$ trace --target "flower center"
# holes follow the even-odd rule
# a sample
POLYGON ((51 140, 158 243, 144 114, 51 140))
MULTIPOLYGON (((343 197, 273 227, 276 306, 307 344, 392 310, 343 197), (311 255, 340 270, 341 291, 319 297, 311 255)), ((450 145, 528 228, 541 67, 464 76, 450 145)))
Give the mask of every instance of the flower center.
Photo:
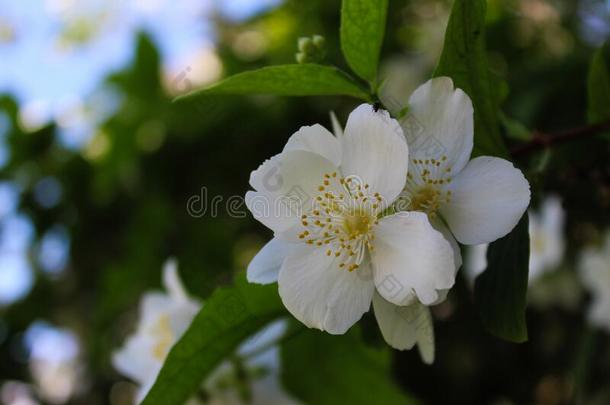
POLYGON ((378 222, 378 217, 383 210, 382 197, 377 193, 372 193, 368 184, 363 184, 354 177, 343 178, 334 173, 329 173, 324 175, 322 183, 318 189, 319 193, 314 199, 314 203, 309 212, 301 217, 301 223, 304 228, 298 237, 308 244, 319 246, 327 246, 326 255, 335 257, 339 268, 346 268, 349 272, 357 269, 364 259, 367 251, 373 250, 372 242, 374 238, 373 228, 378 222))
POLYGON ((371 214, 365 211, 360 207, 350 212, 347 213, 344 218, 344 222, 343 226, 347 234, 354 237, 368 233, 371 226, 374 222, 374 219, 371 214))
POLYGON ((152 349, 152 353, 155 358, 160 361, 164 360, 174 340, 174 336, 172 331, 170 322, 170 318, 168 314, 163 314, 165 315, 160 316, 157 322, 152 329, 151 332, 156 338, 156 342, 152 349))
POLYGON ((534 229, 531 233, 530 231, 531 239, 531 245, 532 249, 531 250, 536 253, 541 254, 545 251, 547 243, 546 239, 543 233, 539 231, 535 230, 534 229))
POLYGON ((427 213, 431 217, 436 216, 438 211, 443 204, 448 203, 451 199, 451 191, 447 190, 447 186, 452 180, 450 176, 451 171, 451 167, 446 164, 447 158, 444 154, 440 159, 412 159, 405 187, 399 199, 400 202, 406 203, 406 207, 402 207, 409 211, 418 211, 427 213))

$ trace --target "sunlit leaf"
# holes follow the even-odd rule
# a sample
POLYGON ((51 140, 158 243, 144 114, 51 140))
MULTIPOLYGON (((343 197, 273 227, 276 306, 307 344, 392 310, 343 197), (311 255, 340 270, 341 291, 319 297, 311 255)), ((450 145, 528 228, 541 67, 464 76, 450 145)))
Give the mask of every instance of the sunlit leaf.
POLYGON ((344 55, 351 69, 361 77, 369 82, 374 83, 376 79, 381 47, 385 30, 388 0, 343 0, 341 14, 341 47, 344 55))
POLYGON ((367 100, 368 95, 361 87, 340 70, 333 67, 314 64, 294 64, 265 67, 257 70, 248 71, 231 76, 207 88, 196 90, 184 96, 178 97, 176 101, 204 99, 211 95, 233 95, 266 94, 289 96, 336 95, 342 95, 351 96, 367 100))

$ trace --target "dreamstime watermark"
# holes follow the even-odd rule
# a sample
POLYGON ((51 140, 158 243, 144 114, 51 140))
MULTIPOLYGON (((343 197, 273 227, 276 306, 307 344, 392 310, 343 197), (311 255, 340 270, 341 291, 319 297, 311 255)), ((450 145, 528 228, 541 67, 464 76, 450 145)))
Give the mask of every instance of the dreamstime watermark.
POLYGON ((211 198, 209 196, 207 186, 202 186, 198 194, 193 195, 189 197, 186 203, 186 211, 191 217, 198 218, 206 216, 215 218, 225 213, 234 218, 245 218, 248 212, 243 196, 233 195, 226 198, 220 195, 216 195, 211 198))
MULTIPOLYGON (((253 193, 249 198, 241 195, 232 195, 227 197, 220 195, 210 196, 207 186, 202 186, 197 194, 190 196, 186 202, 186 211, 192 218, 200 218, 204 217, 215 218, 226 215, 232 218, 244 219, 251 213, 255 218, 264 219, 300 219, 305 215, 320 211, 329 211, 328 215, 337 219, 341 218, 341 213, 328 210, 328 202, 318 197, 311 197, 301 186, 293 186, 284 194, 275 195, 271 193, 253 193)), ((408 195, 401 195, 390 205, 386 204, 382 197, 377 203, 379 207, 377 211, 381 213, 388 210, 397 215, 408 215, 412 197, 408 195)), ((361 208, 362 203, 355 199, 347 199, 341 203, 341 211, 346 212, 354 212, 361 208)))

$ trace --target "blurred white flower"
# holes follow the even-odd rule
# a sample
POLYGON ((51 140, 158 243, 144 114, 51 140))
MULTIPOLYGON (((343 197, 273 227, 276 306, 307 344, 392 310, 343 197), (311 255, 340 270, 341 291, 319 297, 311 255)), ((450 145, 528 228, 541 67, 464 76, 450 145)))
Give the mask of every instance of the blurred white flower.
POLYGON ((483 272, 487 267, 487 252, 488 244, 481 244, 477 245, 471 245, 466 248, 466 256, 464 262, 464 268, 465 274, 468 280, 473 283, 477 276, 483 272))
MULTIPOLYGON (((202 306, 199 302, 189 297, 179 277, 175 260, 169 259, 163 268, 163 283, 168 293, 150 292, 144 295, 141 301, 139 322, 134 334, 128 338, 123 347, 113 355, 112 362, 116 369, 140 385, 136 400, 141 402, 152 386, 171 348, 182 336, 202 306)), ((279 348, 273 344, 284 335, 286 327, 285 322, 276 322, 267 327, 240 346, 234 359, 222 363, 201 386, 209 396, 204 403, 213 405, 244 404, 284 404, 289 405, 295 403, 282 389, 278 381, 279 367, 279 348), (249 401, 244 400, 243 393, 248 393, 249 401), (239 361, 239 370, 235 365, 239 361)), ((188 401, 188 405, 200 404, 199 398, 193 397, 188 401)))
POLYGON ((32 387, 24 382, 7 380, 9 381, 4 381, 0 387, 0 403, 7 405, 37 405, 39 404, 34 395, 32 387))
POLYGON ((36 322, 26 331, 25 341, 29 351, 29 367, 34 383, 41 398, 53 404, 61 404, 66 402, 77 393, 86 387, 83 365, 80 356, 80 348, 78 340, 75 334, 68 330, 54 327, 44 322, 36 322))
POLYGON ((139 320, 135 333, 129 337, 122 348, 113 354, 112 363, 118 371, 137 382, 140 387, 136 400, 141 401, 152 386, 171 347, 176 343, 186 330, 202 306, 199 302, 189 297, 179 277, 175 260, 170 259, 165 263, 163 271, 163 283, 168 293, 154 292, 147 293, 141 298, 139 320))
POLYGON ((529 218, 530 248, 529 277, 530 282, 539 279, 541 275, 549 271, 557 268, 562 261, 565 247, 564 222, 565 214, 559 198, 555 196, 550 196, 543 203, 540 212, 529 211, 529 218))
MULTIPOLYGON (((426 215, 420 212, 389 212, 388 208, 404 189, 408 158, 408 149, 400 125, 385 112, 368 105, 361 105, 351 113, 344 132, 334 123, 338 138, 319 125, 302 128, 290 138, 282 153, 266 161, 251 175, 250 184, 256 190, 246 193, 246 204, 256 218, 275 232, 275 238, 261 250, 248 267, 248 281, 265 284, 278 281, 280 295, 286 308, 304 324, 334 334, 344 334, 373 305, 383 334, 389 344, 398 349, 411 348, 417 342, 430 338, 431 320, 426 305, 437 303, 444 291, 454 285, 455 267, 453 250, 443 235, 432 227, 426 215)), ((430 362, 433 355, 426 355, 425 359, 430 362)))
POLYGON ((589 289, 592 295, 592 302, 588 312, 590 322, 594 325, 610 332, 610 231, 607 231, 603 244, 598 248, 591 247, 584 250, 580 256, 579 267, 579 275, 585 287, 589 289))
POLYGON ((286 330, 286 320, 280 320, 271 324, 260 332, 249 339, 239 347, 235 361, 240 361, 241 374, 234 362, 225 361, 207 378, 204 384, 204 388, 209 395, 206 403, 210 405, 288 405, 297 404, 297 401, 284 391, 279 381, 280 363, 279 347, 275 344, 282 338, 286 330))
MULTIPOLYGON (((549 196, 543 202, 539 211, 529 210, 530 257, 529 262, 529 281, 531 285, 544 274, 555 269, 560 265, 563 258, 565 247, 564 221, 565 214, 558 196, 549 196)), ((464 266, 468 277, 473 280, 487 268, 486 254, 488 245, 482 244, 469 247, 464 266)))

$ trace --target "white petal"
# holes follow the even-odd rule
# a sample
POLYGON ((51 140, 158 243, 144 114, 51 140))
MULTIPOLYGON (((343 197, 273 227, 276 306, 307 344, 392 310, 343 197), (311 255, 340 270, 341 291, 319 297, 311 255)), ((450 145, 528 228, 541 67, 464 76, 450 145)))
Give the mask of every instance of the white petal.
POLYGON ((185 289, 178 273, 177 266, 177 262, 175 258, 169 258, 165 263, 163 267, 163 285, 173 299, 180 301, 188 300, 188 294, 185 289))
POLYGON ((529 281, 532 282, 538 279, 545 273, 556 268, 562 261, 565 246, 563 225, 564 219, 564 213, 559 198, 553 196, 545 199, 540 212, 529 211, 530 254, 529 267, 529 281))
POLYGON ((451 288, 455 280, 455 267, 452 247, 442 234, 434 229, 431 225, 426 214, 418 212, 402 212, 381 219, 375 229, 375 239, 374 248, 371 254, 375 284, 380 294, 387 300, 397 305, 406 305, 412 302, 414 293, 422 304, 430 305, 439 299, 438 290, 451 288))
POLYGON ((562 206, 560 198, 554 195, 545 199, 541 208, 542 223, 545 229, 550 233, 559 233, 563 237, 563 230, 565 219, 565 212, 562 206))
POLYGON ((392 347, 399 350, 404 350, 411 349, 415 344, 417 340, 415 316, 415 312, 412 310, 417 304, 406 306, 397 306, 385 300, 380 294, 376 292, 373 297, 373 307, 375 315, 382 334, 386 342, 392 347))
POLYGON ((373 306, 376 318, 383 336, 387 343, 394 348, 400 350, 405 350, 410 349, 417 343, 421 357, 427 364, 431 364, 434 359, 434 335, 432 319, 428 307, 416 302, 408 306, 397 306, 387 301, 376 292, 373 298, 373 306))
POLYGON ((445 238, 450 244, 452 248, 455 268, 455 272, 456 274, 462 265, 462 260, 461 251, 459 246, 452 233, 442 221, 442 220, 437 217, 430 220, 431 225, 438 231, 442 233, 445 238))
POLYGON ((292 228, 298 224, 298 213, 292 213, 292 209, 297 210, 300 208, 295 204, 294 208, 282 196, 253 191, 247 191, 245 198, 245 202, 248 209, 257 220, 276 233, 284 232, 292 228))
MULTIPOLYGON (((440 218, 437 217, 433 219, 430 219, 431 225, 438 231, 442 233, 445 238, 450 244, 452 248, 455 268, 455 275, 462 265, 462 257, 460 248, 455 238, 447 227, 440 218)), ((437 305, 445 301, 448 295, 449 289, 442 289, 438 291, 439 295, 436 301, 429 305, 437 305)))
MULTIPOLYGON (((331 162, 322 156, 311 152, 303 151, 289 151, 283 153, 280 173, 283 183, 282 188, 280 192, 282 197, 300 205, 300 209, 296 218, 298 223, 303 212, 313 205, 315 197, 321 193, 318 189, 323 183, 325 174, 339 173, 339 169, 331 162)), ((338 181, 331 182, 330 186, 326 186, 327 191, 333 191, 337 194, 342 191, 338 181)))
POLYGON ((191 324, 193 319, 201 309, 202 305, 198 302, 194 300, 190 300, 176 303, 169 311, 170 325, 174 338, 174 343, 179 340, 189 327, 191 324))
POLYGON ((174 304, 174 300, 169 296, 170 295, 154 291, 156 292, 148 292, 143 295, 140 301, 139 310, 139 320, 137 329, 138 331, 148 329, 157 322, 160 315, 166 313, 174 304))
POLYGON ((251 173, 249 182, 252 187, 257 191, 265 193, 274 194, 280 191, 283 183, 280 174, 280 169, 282 154, 277 154, 269 159, 265 160, 258 168, 251 173))
POLYGON ((381 110, 375 111, 371 105, 363 104, 353 111, 349 116, 342 141, 343 145, 343 154, 342 171, 345 176, 354 176, 364 183, 368 183, 373 191, 381 193, 385 204, 391 204, 405 186, 408 163, 408 148, 398 122, 390 117, 387 111, 381 110))
POLYGON ((480 244, 476 245, 468 246, 466 252, 466 258, 464 266, 465 274, 468 279, 473 284, 477 276, 484 272, 487 267, 487 254, 488 244, 480 244))
POLYGON ((326 256, 325 248, 307 247, 289 255, 284 262, 280 272, 278 282, 280 295, 285 306, 296 318, 309 327, 316 328, 334 334, 343 334, 367 312, 370 306, 374 290, 374 286, 370 276, 370 266, 364 264, 358 269, 352 272, 340 269, 336 258, 326 256))
POLYGON ((126 342, 122 348, 112 354, 112 366, 123 375, 143 385, 153 382, 161 367, 161 361, 157 360, 151 353, 151 342, 146 339, 143 334, 136 334, 128 338, 126 342))
POLYGON ((610 308, 610 297, 603 296, 605 297, 598 297, 590 304, 590 308, 588 310, 588 318, 591 323, 596 326, 604 329, 610 333, 610 310, 607 308, 610 308))
POLYGON ((530 193, 529 184, 520 170, 516 169, 509 161, 493 157, 483 156, 473 159, 453 180, 448 187, 452 193, 450 202, 441 207, 441 213, 458 241, 464 244, 478 244, 491 242, 509 233, 516 225, 528 206, 530 199, 530 193))
POLYGON ((336 116, 334 112, 332 111, 331 110, 330 115, 331 123, 333 131, 333 133, 339 140, 343 137, 344 133, 343 134, 343 129, 336 116))
POLYGON ((339 166, 341 159, 341 149, 339 141, 329 131, 319 124, 302 127, 290 137, 283 151, 300 150, 316 153, 331 161, 335 166, 339 166))
MULTIPOLYGON (((594 296, 610 296, 610 291, 607 286, 610 285, 610 270, 608 258, 601 249, 587 248, 582 251, 580 256, 578 265, 579 269, 579 274, 583 283, 588 289, 592 291, 594 296)), ((608 311, 610 314, 610 309, 608 311)))
POLYGON ((402 127, 409 143, 411 159, 437 159, 443 155, 447 156, 447 163, 452 169, 453 173, 457 173, 466 165, 472 152, 474 128, 473 119, 473 107, 470 98, 460 89, 455 89, 452 80, 447 77, 439 77, 430 80, 419 87, 411 96, 409 100, 409 113, 406 119, 401 120, 402 127))
POLYGON ((417 339, 418 349, 423 361, 427 364, 431 364, 434 362, 435 352, 434 332, 432 316, 428 307, 422 305, 418 305, 419 314, 418 318, 420 322, 417 329, 417 339))
POLYGON ((281 240, 277 238, 273 238, 257 253, 248 266, 247 271, 247 279, 250 283, 263 284, 269 284, 277 281, 278 275, 283 261, 293 247, 292 243, 281 240))
POLYGON ((338 172, 338 168, 331 162, 319 154, 305 151, 288 151, 282 153, 280 157, 275 157, 263 164, 254 177, 254 186, 262 184, 270 192, 247 192, 245 199, 246 205, 255 218, 278 234, 291 230, 300 223, 301 215, 309 210, 319 192, 318 188, 323 182, 325 174, 338 172), (273 187, 265 186, 264 181, 273 177, 273 187))
MULTIPOLYGON (((266 348, 273 347, 273 344, 278 342, 285 335, 288 328, 287 319, 283 318, 271 323, 249 338, 239 346, 238 351, 240 355, 248 358, 252 357, 252 353, 257 353, 261 352, 266 348)), ((279 367, 279 363, 270 363, 266 365, 273 370, 277 370, 279 367)))

